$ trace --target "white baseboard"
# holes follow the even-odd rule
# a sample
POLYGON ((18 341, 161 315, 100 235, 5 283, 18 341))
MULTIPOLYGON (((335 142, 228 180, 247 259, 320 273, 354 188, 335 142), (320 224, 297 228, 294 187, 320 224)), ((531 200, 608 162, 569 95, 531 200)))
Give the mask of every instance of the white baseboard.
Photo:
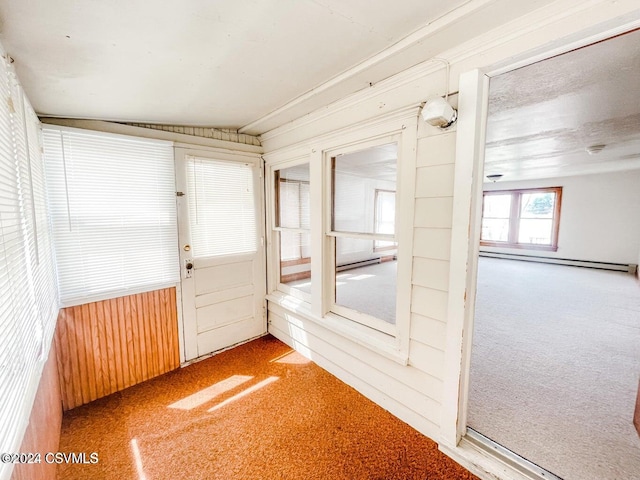
POLYGON ((633 264, 624 264, 604 262, 580 260, 538 256, 522 254, 503 253, 482 251, 478 254, 482 257, 486 257, 508 259, 533 262, 564 265, 600 269, 627 272, 631 274, 635 274, 637 270, 637 265, 633 264))

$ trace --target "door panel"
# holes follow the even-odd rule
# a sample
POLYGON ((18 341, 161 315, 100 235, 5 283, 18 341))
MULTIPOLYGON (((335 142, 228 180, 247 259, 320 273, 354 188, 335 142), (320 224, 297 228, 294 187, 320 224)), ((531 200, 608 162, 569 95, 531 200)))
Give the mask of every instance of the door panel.
POLYGON ((179 193, 178 200, 183 323, 184 327, 185 359, 190 360, 255 337, 266 331, 266 319, 264 306, 265 286, 265 262, 263 240, 263 193, 260 158, 251 156, 222 154, 176 148, 176 181, 179 193))
POLYGON ((254 313, 251 303, 252 297, 248 295, 218 302, 208 305, 197 310, 198 324, 198 333, 203 333, 214 328, 226 325, 247 319, 252 317, 254 313))
POLYGON ((201 295, 207 293, 250 284, 252 278, 253 262, 240 262, 199 269, 194 272, 196 289, 196 294, 201 295))

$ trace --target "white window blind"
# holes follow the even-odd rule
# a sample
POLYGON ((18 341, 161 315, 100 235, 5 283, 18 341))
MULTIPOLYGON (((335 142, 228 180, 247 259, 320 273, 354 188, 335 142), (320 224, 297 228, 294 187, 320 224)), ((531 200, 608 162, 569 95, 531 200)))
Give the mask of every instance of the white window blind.
POLYGON ((257 214, 254 193, 254 168, 250 165, 234 162, 227 162, 188 156, 187 178, 189 220, 192 246, 192 250, 195 257, 215 256, 248 253, 257 251, 256 234, 257 214))
POLYGON ((53 251, 52 239, 50 229, 45 182, 44 160, 42 154, 42 139, 39 119, 24 97, 24 108, 29 164, 30 182, 32 189, 33 228, 35 239, 34 249, 35 257, 31 260, 34 267, 34 290, 40 317, 44 319, 43 330, 45 339, 53 338, 58 310, 58 292, 53 251))
POLYGON ((74 305, 146 291, 179 283, 179 270, 173 153, 171 144, 108 134, 44 127, 43 131, 46 173, 61 301, 66 305, 74 305))
MULTIPOLYGON (((375 195, 375 220, 374 229, 375 233, 390 234, 395 234, 395 225, 396 195, 395 191, 376 190, 375 195)), ((374 244, 374 249, 380 249, 394 246, 396 242, 390 241, 376 240, 374 244)))
MULTIPOLYGON (((310 226, 310 211, 309 194, 310 190, 308 181, 304 182, 298 181, 291 181, 280 178, 278 191, 279 199, 278 203, 279 207, 279 227, 285 228, 309 230, 310 226)), ((310 257, 308 234, 297 231, 293 231, 281 230, 281 261, 287 261, 310 257)))
MULTIPOLYGON (((17 452, 26 427, 44 363, 48 354, 57 315, 57 297, 49 239, 44 187, 42 180, 42 159, 37 143, 39 122, 3 55, 0 61, 0 400, 0 452, 17 452), (36 142, 34 147, 29 143, 32 139, 36 142)), ((0 479, 8 478, 12 469, 11 464, 0 464, 0 479)))

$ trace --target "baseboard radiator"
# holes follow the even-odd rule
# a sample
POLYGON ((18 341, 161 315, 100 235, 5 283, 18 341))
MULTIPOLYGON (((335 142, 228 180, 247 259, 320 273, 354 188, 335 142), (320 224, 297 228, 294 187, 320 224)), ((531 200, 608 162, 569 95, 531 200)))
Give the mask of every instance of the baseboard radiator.
POLYGON ((379 256, 347 263, 341 263, 336 266, 336 271, 342 271, 361 267, 369 265, 381 263, 381 258, 382 257, 379 256))
POLYGON ((550 257, 535 256, 519 254, 501 253, 494 252, 480 251, 479 256, 486 257, 508 259, 542 263, 555 264, 591 268, 627 272, 636 275, 638 265, 632 264, 624 264, 603 262, 579 260, 550 257))

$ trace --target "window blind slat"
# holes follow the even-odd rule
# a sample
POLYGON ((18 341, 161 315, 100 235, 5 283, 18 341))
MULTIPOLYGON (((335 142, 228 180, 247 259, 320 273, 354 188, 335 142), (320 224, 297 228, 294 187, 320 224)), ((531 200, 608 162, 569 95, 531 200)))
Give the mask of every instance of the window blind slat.
MULTIPOLYGON (((51 341, 57 313, 57 293, 49 238, 40 234, 46 235, 47 213, 43 181, 37 181, 33 168, 41 163, 41 154, 37 145, 32 148, 29 138, 39 130, 39 122, 23 92, 14 73, 5 61, 4 52, 0 46, 0 347, 0 424, 3 428, 0 434, 0 452, 17 452, 25 430, 43 366, 51 341)), ((3 463, 0 467, 0 478, 8 478, 12 465, 3 463)))
POLYGON ((46 181, 48 190, 61 300, 66 305, 84 303, 107 296, 120 296, 149 287, 179 283, 179 270, 173 153, 172 147, 164 142, 156 142, 90 132, 78 132, 46 127, 43 131, 46 181))
POLYGON ((230 162, 225 162, 196 157, 188 157, 187 174, 188 203, 191 238, 193 253, 195 257, 215 256, 255 252, 257 248, 256 239, 256 220, 255 201, 253 193, 254 185, 254 169, 249 165, 230 162))

